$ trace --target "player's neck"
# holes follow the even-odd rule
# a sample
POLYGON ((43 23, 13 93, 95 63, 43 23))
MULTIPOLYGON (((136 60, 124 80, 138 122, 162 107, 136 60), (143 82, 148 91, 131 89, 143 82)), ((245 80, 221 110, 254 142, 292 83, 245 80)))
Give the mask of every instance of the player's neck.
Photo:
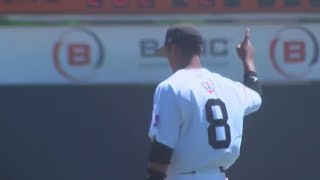
POLYGON ((193 56, 189 63, 183 68, 186 69, 201 69, 202 67, 201 60, 200 62, 200 57, 198 56, 193 56))
POLYGON ((183 63, 187 61, 179 60, 181 61, 177 61, 181 63, 175 64, 175 66, 172 66, 173 73, 174 72, 175 72, 181 69, 201 69, 202 67, 200 60, 200 57, 198 56, 193 56, 191 60, 187 63, 183 63))

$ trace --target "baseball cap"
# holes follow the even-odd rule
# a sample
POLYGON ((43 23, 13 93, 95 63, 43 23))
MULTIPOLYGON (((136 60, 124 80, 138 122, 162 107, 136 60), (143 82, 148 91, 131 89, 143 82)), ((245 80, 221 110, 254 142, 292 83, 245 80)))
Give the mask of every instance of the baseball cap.
POLYGON ((167 49, 168 45, 173 44, 185 44, 189 43, 196 44, 202 44, 202 38, 201 34, 193 25, 189 24, 179 24, 171 26, 167 31, 166 34, 165 42, 164 46, 156 50, 155 55, 158 56, 167 57, 167 49))

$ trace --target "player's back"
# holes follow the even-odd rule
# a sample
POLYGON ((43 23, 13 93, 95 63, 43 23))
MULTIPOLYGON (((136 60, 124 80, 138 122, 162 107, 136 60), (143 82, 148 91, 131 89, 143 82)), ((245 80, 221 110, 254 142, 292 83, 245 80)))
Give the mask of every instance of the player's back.
POLYGON ((242 136, 243 124, 243 116, 258 109, 261 102, 260 95, 242 85, 241 83, 232 81, 218 74, 213 73, 203 68, 201 69, 183 69, 178 71, 163 83, 168 84, 174 91, 177 105, 180 117, 180 130, 178 139, 175 145, 171 163, 169 167, 169 172, 180 172, 178 173, 188 172, 205 168, 216 168, 220 166, 228 167, 233 164, 239 155, 242 136), (251 99, 258 99, 254 102, 247 102, 246 96, 255 96, 251 99), (245 103, 251 103, 250 105, 245 103))

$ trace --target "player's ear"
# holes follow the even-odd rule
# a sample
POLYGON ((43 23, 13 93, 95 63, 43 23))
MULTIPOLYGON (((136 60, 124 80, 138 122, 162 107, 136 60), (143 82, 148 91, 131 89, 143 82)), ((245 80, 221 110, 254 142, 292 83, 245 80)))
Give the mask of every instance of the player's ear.
POLYGON ((182 55, 181 49, 178 45, 174 44, 172 46, 172 50, 173 56, 177 58, 180 57, 181 53, 182 55))
POLYGON ((166 46, 167 57, 171 52, 172 50, 172 44, 170 44, 166 46))
POLYGON ((168 57, 172 57, 172 54, 174 50, 173 44, 171 44, 167 46, 167 49, 168 57))

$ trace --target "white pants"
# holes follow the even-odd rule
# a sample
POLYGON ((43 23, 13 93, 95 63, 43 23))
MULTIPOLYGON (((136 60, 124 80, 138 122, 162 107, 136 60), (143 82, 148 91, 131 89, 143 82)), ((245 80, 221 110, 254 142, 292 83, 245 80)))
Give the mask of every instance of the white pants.
POLYGON ((167 180, 226 180, 226 176, 224 172, 223 174, 218 168, 214 170, 198 171, 196 173, 184 174, 169 174, 166 179, 167 180))

